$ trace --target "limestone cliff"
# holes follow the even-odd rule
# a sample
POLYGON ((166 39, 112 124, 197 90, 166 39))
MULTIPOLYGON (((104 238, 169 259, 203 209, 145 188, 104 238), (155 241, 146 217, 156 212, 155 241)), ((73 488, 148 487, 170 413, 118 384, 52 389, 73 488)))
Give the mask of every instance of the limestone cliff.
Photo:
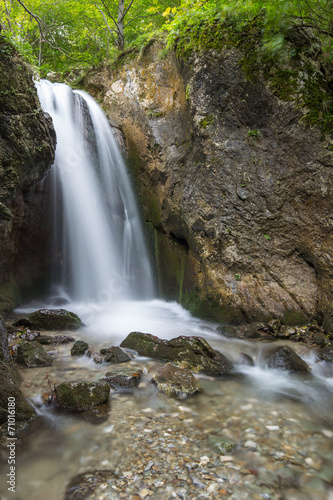
POLYGON ((279 318, 288 323, 298 323, 315 317, 328 328, 333 327, 332 299, 333 281, 333 161, 332 148, 327 140, 321 140, 319 131, 304 124, 302 112, 289 103, 278 100, 263 81, 250 83, 239 66, 240 53, 231 48, 195 56, 186 64, 180 64, 173 52, 164 57, 158 44, 152 44, 138 56, 127 61, 117 70, 105 70, 89 77, 85 83, 86 88, 102 100, 103 106, 114 125, 121 128, 125 137, 129 164, 138 183, 145 220, 153 225, 156 257, 162 295, 171 298, 176 298, 195 313, 221 321, 238 322, 279 318))
POLYGON ((40 255, 41 241, 37 241, 34 229, 38 227, 41 215, 35 208, 36 201, 30 199, 29 188, 41 179, 54 160, 55 135, 50 117, 41 110, 32 78, 32 74, 5 39, 0 38, 0 50, 1 54, 0 65, 0 312, 7 312, 13 308, 17 286, 30 286, 43 273, 40 255))

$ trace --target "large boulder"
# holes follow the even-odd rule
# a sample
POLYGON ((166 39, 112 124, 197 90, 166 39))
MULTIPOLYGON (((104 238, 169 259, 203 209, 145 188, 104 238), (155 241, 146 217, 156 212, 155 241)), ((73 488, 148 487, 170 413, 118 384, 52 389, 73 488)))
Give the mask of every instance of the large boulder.
POLYGON ((277 368, 285 370, 302 372, 306 373, 309 372, 309 366, 303 361, 301 357, 296 354, 294 350, 287 346, 282 347, 278 348, 271 354, 267 360, 267 366, 270 368, 277 368))
POLYGON ((64 309, 41 309, 27 315, 27 317, 18 319, 14 324, 16 326, 22 326, 37 330, 75 330, 85 325, 76 314, 64 309))
POLYGON ((200 337, 192 337, 181 336, 168 341, 160 339, 154 335, 138 332, 131 332, 123 341, 120 346, 135 350, 141 355, 157 359, 169 361, 176 364, 181 367, 198 373, 202 373, 213 376, 221 376, 230 375, 233 369, 232 364, 224 355, 210 346, 206 340, 200 337))
POLYGON ((103 362, 108 363, 120 363, 129 362, 131 359, 120 347, 116 346, 111 346, 111 347, 103 349, 100 350, 100 353, 103 357, 103 362))
POLYGON ((155 374, 153 375, 152 380, 157 386, 160 391, 170 396, 173 396, 182 399, 191 396, 200 390, 196 379, 188 369, 180 368, 169 363, 168 363, 155 374))
POLYGON ((56 397, 56 404, 60 409, 77 412, 87 411, 108 401, 110 393, 110 386, 105 382, 97 382, 76 381, 72 382, 65 382, 56 387, 55 391, 56 397))
POLYGON ((53 358, 48 354, 39 342, 35 341, 25 341, 18 345, 17 350, 17 361, 18 363, 30 368, 35 367, 47 366, 51 366, 53 362, 53 358))

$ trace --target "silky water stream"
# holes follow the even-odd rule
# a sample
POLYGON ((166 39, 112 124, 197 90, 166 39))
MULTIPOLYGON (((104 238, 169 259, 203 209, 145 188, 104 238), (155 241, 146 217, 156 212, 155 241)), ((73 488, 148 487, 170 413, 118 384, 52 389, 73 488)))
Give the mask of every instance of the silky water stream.
MULTIPOLYGON (((66 308, 78 314, 86 326, 69 335, 88 342, 97 353, 101 347, 117 345, 133 330, 148 332, 167 340, 184 334, 201 336, 235 363, 235 377, 221 379, 199 376, 201 393, 187 400, 172 399, 160 393, 148 378, 157 362, 139 357, 132 362, 141 365, 145 373, 144 381, 132 392, 112 392, 108 408, 98 419, 85 415, 66 415, 41 404, 41 394, 48 391, 47 376, 52 385, 71 380, 99 380, 108 369, 108 364, 98 364, 85 356, 75 358, 69 353, 72 344, 46 348, 54 358, 53 366, 45 368, 21 368, 22 390, 35 405, 39 418, 29 431, 19 436, 16 447, 16 493, 9 492, 5 480, 0 483, 0 494, 4 500, 61 500, 71 478, 77 474, 99 470, 109 471, 91 497, 98 499, 180 498, 193 500, 206 498, 333 500, 332 413, 333 374, 331 364, 317 359, 315 352, 300 344, 289 344, 312 368, 311 376, 302 376, 265 367, 265 351, 272 345, 268 342, 245 341, 225 337, 217 331, 218 325, 194 318, 178 304, 155 299, 152 275, 136 206, 123 162, 106 119, 96 103, 86 94, 71 91, 67 86, 42 81, 37 85, 42 107, 52 115, 58 138, 56 162, 50 173, 53 189, 52 201, 56 215, 61 204, 63 216, 54 218, 54 262, 52 294, 67 301, 66 308), (232 453, 221 455, 213 444, 222 440, 238 443, 232 453), (237 363, 241 352, 254 358, 255 366, 245 366, 237 363)), ((7 449, 3 447, 1 453, 1 479, 8 473, 7 449)), ((40 306, 54 308, 54 297, 40 306)), ((26 307, 16 312, 23 315, 33 309, 26 307)))

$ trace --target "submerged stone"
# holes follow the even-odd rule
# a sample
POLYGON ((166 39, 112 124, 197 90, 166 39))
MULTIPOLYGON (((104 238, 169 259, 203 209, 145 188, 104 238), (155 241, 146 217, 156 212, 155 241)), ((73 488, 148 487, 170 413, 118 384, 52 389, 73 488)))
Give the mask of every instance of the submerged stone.
POLYGON ((83 341, 77 340, 71 349, 71 355, 74 356, 80 356, 85 354, 89 347, 87 343, 83 341))
POLYGON ((49 336, 45 335, 38 335, 37 340, 40 344, 45 345, 56 345, 69 343, 74 341, 76 340, 72 337, 64 335, 49 336))
POLYGON ((270 355, 267 361, 267 366, 270 368, 279 368, 284 370, 304 372, 305 373, 309 372, 309 368, 302 358, 295 353, 291 348, 287 346, 282 347, 278 348, 270 355))
POLYGON ((117 366, 111 367, 101 380, 105 381, 114 389, 124 388, 127 389, 133 388, 138 386, 142 378, 143 371, 138 367, 128 365, 126 366, 117 366))
POLYGON ((183 399, 184 398, 191 396, 200 390, 197 381, 193 375, 188 369, 180 368, 168 363, 153 376, 152 380, 157 386, 160 391, 168 395, 183 399))
POLYGON ((73 382, 65 382, 56 387, 55 391, 56 395, 56 405, 63 410, 78 412, 89 410, 108 401, 110 393, 110 386, 105 382, 96 382, 77 381, 73 382))
POLYGON ((236 447, 237 443, 233 441, 227 440, 221 436, 217 435, 214 435, 210 434, 207 439, 210 447, 210 448, 220 455, 227 455, 231 453, 235 447, 236 447))
POLYGON ((30 314, 26 317, 20 319, 13 323, 16 326, 22 326, 38 330, 74 330, 84 326, 84 325, 80 319, 76 314, 64 309, 40 309, 30 314))
POLYGON ((17 350, 17 362, 27 367, 51 366, 53 362, 53 358, 47 353, 39 342, 35 341, 26 341, 18 345, 17 350))
POLYGON ((180 336, 169 341, 160 339, 154 335, 138 332, 131 332, 120 345, 123 347, 135 350, 141 355, 157 359, 170 361, 182 367, 198 373, 202 373, 213 376, 219 376, 230 375, 233 369, 232 364, 224 355, 210 346, 206 340, 200 337, 193 337, 180 336))
POLYGON ((77 475, 71 479, 66 489, 64 500, 83 500, 90 497, 100 485, 106 482, 110 483, 111 478, 113 477, 113 473, 109 470, 96 470, 94 471, 88 471, 77 475))

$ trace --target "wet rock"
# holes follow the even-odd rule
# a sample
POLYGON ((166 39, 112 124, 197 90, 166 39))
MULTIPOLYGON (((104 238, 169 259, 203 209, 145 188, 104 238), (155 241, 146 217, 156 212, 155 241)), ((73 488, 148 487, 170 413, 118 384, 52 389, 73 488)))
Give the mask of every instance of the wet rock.
POLYGON ((141 368, 129 365, 125 366, 117 366, 111 367, 101 380, 105 381, 114 389, 124 388, 127 389, 133 388, 138 386, 142 378, 142 372, 141 368))
POLYGON ((100 355, 101 353, 103 357, 103 361, 109 363, 121 363, 128 362, 132 359, 120 348, 121 347, 115 346, 108 347, 110 348, 100 350, 100 355))
POLYGON ((281 326, 281 324, 280 320, 276 319, 273 319, 267 323, 267 326, 270 332, 277 334, 280 330, 281 326))
POLYGON ((34 410, 24 398, 20 388, 20 377, 16 369, 8 348, 7 333, 1 317, 0 318, 0 427, 3 423, 7 428, 8 418, 8 404, 9 398, 15 398, 15 418, 17 423, 27 421, 32 418, 34 414, 34 410))
POLYGON ((318 353, 318 357, 322 360, 333 362, 333 346, 330 346, 320 350, 318 353))
POLYGON ((237 337, 237 331, 235 327, 223 325, 217 328, 217 331, 224 335, 224 336, 234 338, 232 337, 237 337))
POLYGON ((135 350, 141 355, 162 360, 166 360, 195 372, 202 373, 213 376, 219 376, 230 375, 232 372, 232 363, 221 353, 210 346, 206 340, 200 337, 190 337, 180 336, 169 341, 160 339, 154 335, 138 332, 131 332, 121 344, 122 348, 123 347, 135 350))
POLYGON ((56 387, 55 391, 56 395, 56 405, 61 409, 75 412, 79 412, 89 410, 108 401, 110 393, 110 386, 105 382, 96 382, 76 381, 74 382, 65 382, 56 387))
POLYGON ((53 336, 39 335, 38 338, 38 342, 43 345, 56 345, 69 343, 74 341, 76 340, 72 337, 61 335, 53 336))
POLYGON ((185 398, 194 394, 200 390, 197 381, 191 372, 187 369, 180 368, 168 363, 153 376, 152 380, 157 386, 160 391, 170 396, 173 396, 179 398, 185 398))
POLYGON ((267 361, 267 366, 270 368, 279 368, 284 370, 304 372, 306 373, 309 372, 309 367, 292 349, 287 346, 284 346, 279 348, 274 352, 270 355, 267 361))
POLYGON ((83 341, 77 340, 71 349, 71 355, 74 356, 80 356, 85 354, 89 347, 87 343, 83 341))
POLYGON ((297 334, 297 332, 295 328, 286 326, 287 325, 283 325, 277 333, 276 331, 276 336, 279 338, 283 339, 287 339, 296 334, 297 334))
POLYGON ((53 358, 47 353, 39 342, 35 341, 26 341, 18 345, 17 350, 17 362, 27 367, 47 366, 51 366, 53 362, 53 358))
POLYGON ((237 443, 233 441, 227 440, 221 436, 210 434, 207 439, 210 447, 212 449, 217 453, 221 455, 227 455, 231 453, 235 447, 236 447, 237 443))
POLYGON ((253 359, 248 354, 244 353, 240 353, 238 360, 238 364, 249 366, 254 366, 255 364, 253 359))
POLYGON ((263 323, 256 322, 249 324, 242 335, 246 338, 257 338, 261 336, 263 332, 264 333, 268 331, 268 327, 263 323))
POLYGON ((64 500, 83 500, 89 497, 93 494, 96 489, 104 482, 109 481, 112 476, 112 472, 107 470, 97 470, 93 471, 88 471, 84 473, 80 474, 72 478, 66 489, 64 500))
POLYGON ((41 309, 30 314, 26 318, 22 318, 13 323, 16 326, 22 326, 38 330, 75 330, 84 326, 84 325, 77 315, 64 309, 41 309))

